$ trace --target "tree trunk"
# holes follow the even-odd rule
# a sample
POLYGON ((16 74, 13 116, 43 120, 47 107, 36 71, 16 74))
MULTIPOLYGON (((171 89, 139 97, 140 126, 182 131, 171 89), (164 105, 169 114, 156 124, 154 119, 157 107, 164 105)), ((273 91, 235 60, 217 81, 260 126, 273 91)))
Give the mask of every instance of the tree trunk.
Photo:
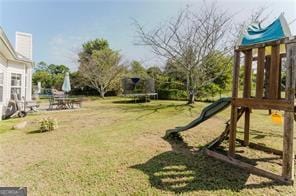
POLYGON ((190 91, 189 93, 188 104, 194 104, 195 100, 195 96, 193 91, 190 91))
POLYGON ((101 88, 100 91, 100 97, 103 98, 104 98, 105 93, 104 89, 101 88))
POLYGON ((193 80, 191 71, 190 71, 187 76, 187 88, 188 96, 188 100, 187 104, 194 104, 195 98, 195 93, 193 85, 193 80))

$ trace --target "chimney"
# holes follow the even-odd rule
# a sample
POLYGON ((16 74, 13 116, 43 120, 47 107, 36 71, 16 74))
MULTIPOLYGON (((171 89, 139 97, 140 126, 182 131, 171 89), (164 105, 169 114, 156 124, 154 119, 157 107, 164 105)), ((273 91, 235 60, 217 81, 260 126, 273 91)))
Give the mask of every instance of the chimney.
POLYGON ((16 52, 17 52, 27 58, 31 60, 32 60, 32 34, 20 32, 16 32, 16 37, 15 48, 16 52))

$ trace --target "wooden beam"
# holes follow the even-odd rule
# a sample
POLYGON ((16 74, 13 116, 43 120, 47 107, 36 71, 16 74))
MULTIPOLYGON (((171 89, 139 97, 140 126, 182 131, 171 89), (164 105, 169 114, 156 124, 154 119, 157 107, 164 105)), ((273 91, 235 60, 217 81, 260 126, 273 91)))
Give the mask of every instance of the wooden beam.
POLYGON ((262 99, 250 98, 246 99, 242 98, 235 98, 232 100, 232 104, 237 107, 248 107, 254 109, 259 109, 266 110, 270 109, 288 111, 293 112, 294 110, 294 103, 291 101, 283 99, 274 100, 270 99, 262 99))
POLYGON ((287 38, 283 38, 279 40, 266 42, 264 43, 259 43, 246 46, 239 46, 236 50, 243 51, 256 48, 271 46, 282 44, 292 43, 296 43, 296 36, 294 36, 287 38))
MULTIPOLYGON (((286 179, 290 180, 294 180, 294 161, 293 142, 294 120, 294 112, 290 111, 286 111, 284 115, 285 115, 284 122, 284 126, 283 149, 283 157, 282 176, 286 179)), ((296 43, 290 43, 288 44, 287 45, 287 59, 286 90, 286 100, 292 102, 294 107, 295 94, 296 82, 296 43)))
MULTIPOLYGON (((233 104, 231 107, 230 132, 229 143, 229 153, 228 151, 229 156, 234 156, 235 152, 235 146, 237 123, 238 112, 236 107, 233 104)), ((232 96, 233 98, 237 98, 238 94, 239 79, 240 61, 240 51, 236 50, 235 49, 234 56, 233 77, 233 79, 232 84, 233 82, 232 89, 232 96)))
POLYGON ((265 61, 265 48, 259 48, 258 51, 257 71, 256 84, 256 98, 260 99, 263 98, 264 79, 264 75, 265 61))
MULTIPOLYGON (((286 57, 286 53, 280 53, 280 58, 285 58, 286 57)), ((254 56, 252 60, 255 61, 257 61, 259 57, 258 56, 254 56)), ((264 57, 269 58, 271 57, 271 55, 267 55, 264 57)), ((259 48, 258 47, 258 49, 259 49, 259 48)))
POLYGON ((248 146, 249 144, 249 140, 250 124, 250 108, 246 108, 245 113, 244 128, 244 146, 248 146))
POLYGON ((252 67, 252 49, 245 51, 245 55, 244 68, 245 66, 244 75, 244 86, 243 97, 245 98, 249 98, 251 95, 251 85, 252 79, 251 81, 252 67))
POLYGON ((296 43, 296 36, 292 36, 294 37, 284 38, 279 40, 266 42, 262 43, 254 44, 247 46, 240 46, 235 49, 238 50, 242 52, 246 50, 257 48, 267 47, 268 46, 272 46, 276 45, 281 44, 296 43))
POLYGON ((278 99, 281 99, 281 94, 282 84, 281 86, 282 82, 281 79, 282 75, 281 71, 282 73, 282 59, 280 56, 279 65, 279 77, 278 75, 279 79, 278 84, 279 82, 278 87, 278 99))
MULTIPOLYGON (((244 88, 243 97, 246 98, 250 98, 251 96, 252 77, 251 79, 252 72, 252 49, 245 51, 245 60, 244 80, 244 88)), ((247 146, 249 142, 249 138, 250 120, 250 108, 246 108, 245 114, 244 127, 244 141, 245 146, 247 146)))
POLYGON ((296 43, 296 36, 294 36, 290 37, 290 38, 285 40, 286 45, 289 44, 296 43))
POLYGON ((265 76, 264 89, 265 89, 264 93, 264 97, 266 98, 270 97, 269 89, 270 83, 270 70, 271 58, 270 56, 266 56, 265 61, 265 76))
POLYGON ((280 58, 280 45, 274 45, 276 46, 272 46, 271 53, 271 60, 270 75, 269 80, 270 78, 269 84, 270 82, 269 88, 269 92, 270 94, 269 98, 273 99, 277 99, 278 98, 279 80, 279 74, 280 68, 279 70, 280 58))
POLYGON ((268 171, 261 169, 258 168, 252 165, 241 161, 233 158, 232 157, 228 157, 226 156, 211 150, 207 149, 205 149, 205 153, 209 156, 224 162, 231 164, 244 170, 247 172, 255 174, 259 176, 261 176, 269 178, 282 183, 289 184, 293 184, 293 182, 292 180, 288 180, 279 175, 277 175, 268 171))
MULTIPOLYGON (((250 142, 248 147, 254 149, 262 151, 268 153, 270 153, 281 156, 282 158, 283 156, 283 151, 276 149, 272 148, 259 144, 250 142)), ((244 143, 244 141, 240 139, 237 139, 237 141, 243 145, 244 143)), ((296 159, 296 155, 294 155, 294 159, 296 159)))
MULTIPOLYGON (((228 137, 230 130, 230 123, 229 125, 230 119, 226 124, 226 126, 224 130, 221 135, 216 138, 207 144, 207 148, 209 149, 214 148, 218 146, 228 137)), ((245 110, 244 108, 239 108, 238 110, 237 123, 243 114, 244 114, 245 110)))
POLYGON ((285 177, 287 179, 294 180, 294 161, 293 142, 293 137, 294 117, 294 113, 290 112, 285 112, 284 124, 284 128, 283 147, 283 157, 282 176, 285 177))
POLYGON ((232 157, 234 157, 235 151, 235 144, 237 128, 237 123, 235 119, 237 119, 238 115, 237 106, 236 108, 233 104, 231 107, 231 117, 230 126, 229 143, 229 150, 228 155, 232 157))
MULTIPOLYGON (((259 144, 251 142, 250 142, 248 147, 254 149, 269 153, 275 154, 276 155, 283 156, 283 151, 276 149, 272 148, 259 144)), ((239 139, 235 140, 237 141, 241 144, 243 145, 244 144, 244 140, 239 139)))
POLYGON ((233 78, 232 85, 232 97, 236 98, 238 96, 239 80, 240 63, 240 51, 236 50, 235 49, 233 70, 232 76, 233 78))
POLYGON ((260 43, 254 44, 247 46, 240 46, 239 45, 238 50, 243 51, 256 48, 265 47, 269 46, 278 45, 286 42, 284 41, 287 41, 287 38, 284 38, 279 40, 266 42, 264 43, 260 43))

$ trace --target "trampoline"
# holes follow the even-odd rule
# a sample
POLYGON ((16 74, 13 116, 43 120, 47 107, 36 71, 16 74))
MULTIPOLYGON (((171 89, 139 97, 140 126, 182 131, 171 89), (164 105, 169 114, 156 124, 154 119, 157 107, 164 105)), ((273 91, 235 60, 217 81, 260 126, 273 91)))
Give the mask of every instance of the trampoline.
POLYGON ((145 102, 150 101, 151 98, 156 99, 158 99, 158 95, 155 91, 155 83, 154 79, 151 78, 145 79, 137 77, 130 77, 132 78, 125 77, 127 78, 123 78, 121 82, 123 91, 123 96, 133 98, 134 102, 136 102, 140 100, 145 101, 145 102))

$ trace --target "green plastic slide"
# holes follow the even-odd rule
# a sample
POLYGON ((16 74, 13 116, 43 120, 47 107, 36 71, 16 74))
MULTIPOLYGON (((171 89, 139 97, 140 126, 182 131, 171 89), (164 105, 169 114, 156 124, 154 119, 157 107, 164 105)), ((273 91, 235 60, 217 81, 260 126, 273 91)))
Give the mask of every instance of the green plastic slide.
POLYGON ((185 131, 194 127, 205 121, 221 111, 227 108, 231 103, 231 98, 229 97, 225 98, 222 98, 206 107, 203 109, 199 117, 187 125, 182 127, 176 127, 175 129, 171 129, 166 131, 166 136, 164 137, 168 137, 171 135, 175 133, 179 133, 180 132, 185 131))

